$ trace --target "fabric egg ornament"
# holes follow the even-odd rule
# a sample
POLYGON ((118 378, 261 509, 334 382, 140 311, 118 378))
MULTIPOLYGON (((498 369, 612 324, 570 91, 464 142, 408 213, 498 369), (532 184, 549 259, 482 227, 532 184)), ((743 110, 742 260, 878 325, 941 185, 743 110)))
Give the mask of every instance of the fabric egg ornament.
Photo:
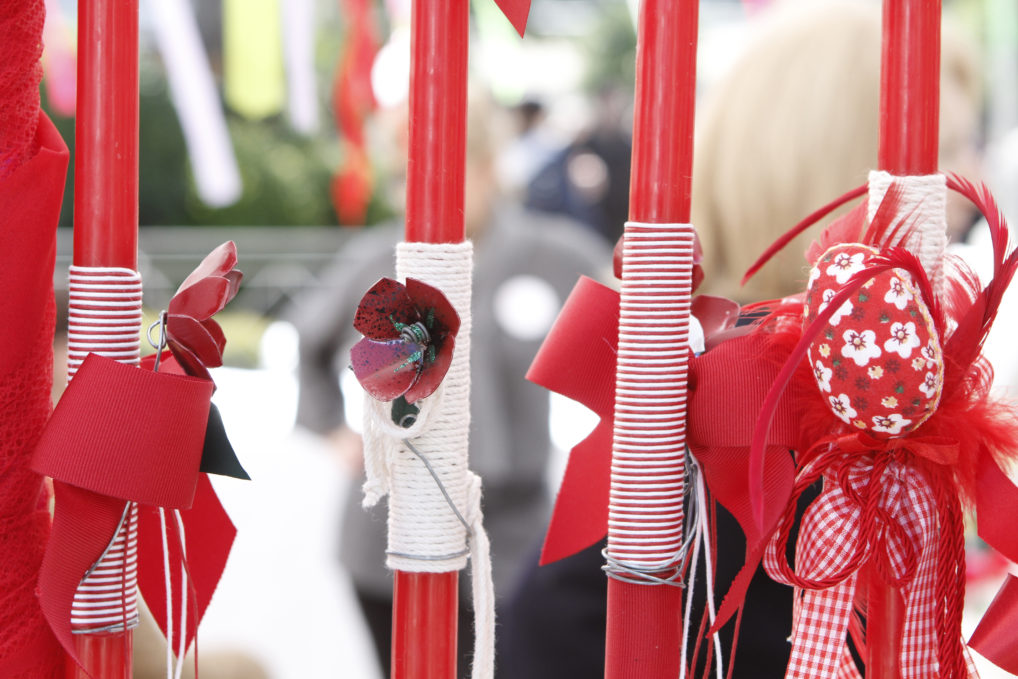
MULTIPOLYGON (((903 436, 917 429, 936 410, 943 389, 944 365, 939 336, 929 310, 910 274, 902 269, 892 269, 878 274, 853 293, 831 317, 809 347, 808 359, 821 395, 834 415, 847 424, 881 439, 903 436)), ((862 244, 839 244, 821 254, 811 271, 805 301, 805 326, 809 326, 854 274, 864 269, 867 259, 878 251, 862 244)))

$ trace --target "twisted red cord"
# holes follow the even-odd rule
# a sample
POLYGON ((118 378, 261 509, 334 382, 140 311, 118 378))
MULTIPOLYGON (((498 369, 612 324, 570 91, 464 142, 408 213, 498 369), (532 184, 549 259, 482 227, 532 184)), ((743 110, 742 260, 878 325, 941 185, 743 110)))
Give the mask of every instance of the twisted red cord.
POLYGON ((941 542, 939 546, 936 584, 938 652, 938 658, 942 674, 945 679, 964 679, 968 674, 960 632, 965 588, 965 562, 963 517, 958 497, 949 479, 940 474, 932 479, 936 494, 941 542))

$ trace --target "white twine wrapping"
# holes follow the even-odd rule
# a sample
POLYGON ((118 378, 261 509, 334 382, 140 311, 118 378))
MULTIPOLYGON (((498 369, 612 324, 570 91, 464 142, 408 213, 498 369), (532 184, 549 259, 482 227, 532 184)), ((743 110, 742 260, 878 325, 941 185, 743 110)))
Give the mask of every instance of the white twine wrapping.
MULTIPOLYGON (((93 352, 128 364, 137 365, 140 353, 140 344, 142 291, 140 275, 132 269, 72 266, 70 270, 69 294, 68 361, 68 380, 72 379, 87 354, 93 352)), ((97 563, 80 583, 73 602, 71 616, 72 631, 76 633, 123 630, 125 621, 130 629, 138 624, 137 602, 137 505, 126 502, 124 518, 113 540, 97 563)))
POLYGON ((442 291, 461 319, 452 362, 439 390, 414 404, 421 408, 413 425, 403 429, 391 421, 391 405, 366 397, 364 437, 365 469, 365 506, 371 506, 388 493, 389 499, 387 567, 407 572, 449 572, 463 569, 471 557, 475 622, 474 679, 487 679, 494 675, 494 599, 488 540, 482 525, 480 479, 468 469, 470 367, 472 247, 471 243, 443 244, 401 242, 397 247, 397 278, 416 278, 442 291))
POLYGON ((906 241, 887 245, 901 244, 918 257, 929 277, 935 294, 940 295, 943 287, 943 257, 947 242, 946 205, 947 196, 946 177, 942 174, 911 176, 896 176, 884 171, 871 171, 869 177, 868 192, 868 221, 872 220, 883 198, 893 181, 903 190, 899 211, 899 215, 920 225, 906 241))
POLYGON ((694 229, 690 224, 647 224, 628 221, 625 226, 618 357, 607 552, 610 576, 648 578, 677 564, 683 556, 685 425, 694 229))

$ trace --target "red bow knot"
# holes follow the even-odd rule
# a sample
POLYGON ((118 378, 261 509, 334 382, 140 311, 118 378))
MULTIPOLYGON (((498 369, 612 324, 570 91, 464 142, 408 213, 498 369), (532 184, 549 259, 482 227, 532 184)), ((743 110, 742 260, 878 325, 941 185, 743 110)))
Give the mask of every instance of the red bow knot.
MULTIPOLYGON (((796 588, 791 655, 786 678, 834 678, 846 672, 852 677, 856 671, 847 643, 860 569, 870 563, 885 579, 901 588, 906 607, 900 667, 903 679, 919 679, 937 674, 939 645, 930 642, 949 627, 940 621, 944 607, 938 582, 940 562, 939 537, 946 521, 927 476, 913 466, 883 452, 864 456, 833 449, 819 456, 800 473, 791 502, 765 552, 764 565, 771 577, 796 588), (797 541, 794 572, 785 557, 797 496, 822 476, 825 490, 804 512, 797 541)), ((845 438, 865 446, 866 441, 853 436, 845 438)), ((960 650, 960 638, 950 644, 960 650)))

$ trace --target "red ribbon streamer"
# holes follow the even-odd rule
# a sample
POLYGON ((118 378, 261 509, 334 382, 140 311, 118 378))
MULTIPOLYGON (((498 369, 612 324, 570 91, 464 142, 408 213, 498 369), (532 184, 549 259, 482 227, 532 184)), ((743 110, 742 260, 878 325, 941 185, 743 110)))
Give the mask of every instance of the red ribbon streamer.
MULTIPOLYGON (((39 576, 40 606, 62 646, 74 657, 70 613, 75 591, 84 574, 99 558, 116 532, 127 501, 182 510, 183 517, 192 518, 205 508, 213 511, 185 524, 189 566, 194 584, 194 624, 187 633, 189 643, 220 575, 235 532, 207 481, 199 479, 199 469, 213 386, 210 381, 166 372, 154 373, 90 353, 60 400, 36 451, 32 469, 52 477, 58 498, 52 532, 39 576)), ((163 570, 160 540, 155 552, 150 539, 139 543, 139 580, 149 593, 162 593, 163 570)), ((156 613, 165 596, 149 596, 150 605, 156 613)), ((150 521, 150 511, 142 509, 142 522, 150 521)))

